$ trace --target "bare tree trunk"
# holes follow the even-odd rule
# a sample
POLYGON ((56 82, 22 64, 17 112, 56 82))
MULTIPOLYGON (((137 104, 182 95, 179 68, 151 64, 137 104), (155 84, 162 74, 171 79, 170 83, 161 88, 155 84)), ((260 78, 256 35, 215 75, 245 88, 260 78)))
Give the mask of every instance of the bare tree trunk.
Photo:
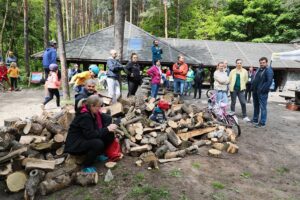
POLYGON ((115 23, 114 32, 114 47, 116 51, 120 53, 120 61, 122 61, 123 57, 123 45, 124 37, 125 19, 125 13, 124 9, 123 9, 125 5, 125 1, 121 0, 114 0, 115 15, 114 18, 115 20, 114 25, 115 23))
POLYGON ((84 23, 85 29, 85 35, 88 31, 88 25, 89 21, 87 20, 89 20, 88 15, 88 1, 90 0, 86 0, 85 3, 85 20, 84 21, 85 25, 84 23))
POLYGON ((168 38, 168 29, 167 24, 168 26, 168 21, 167 16, 168 18, 167 13, 167 0, 164 0, 164 6, 165 20, 165 38, 168 38))
POLYGON ((179 34, 180 22, 180 17, 179 19, 180 15, 180 0, 177 0, 177 10, 176 25, 176 34, 177 38, 179 38, 179 34))
POLYGON ((28 0, 24 0, 24 31, 24 50, 25 56, 24 54, 25 58, 25 68, 27 77, 29 77, 30 73, 29 62, 29 53, 28 49, 29 51, 28 35, 29 31, 28 30, 28 0))
POLYGON ((50 11, 49 0, 44 0, 44 48, 46 49, 48 47, 49 39, 49 25, 50 15, 50 11))
POLYGON ((65 0, 65 5, 66 19, 66 26, 67 40, 68 42, 70 40, 70 36, 69 23, 69 0, 65 0))
POLYGON ((132 0, 130 0, 130 22, 132 25, 132 12, 133 12, 132 8, 132 4, 133 4, 132 0))
POLYGON ((74 17, 74 12, 75 0, 71 0, 71 21, 70 22, 71 26, 71 30, 70 33, 71 31, 70 37, 71 35, 71 39, 74 39, 75 32, 74 17))
POLYGON ((56 0, 56 16, 57 28, 58 46, 59 50, 59 54, 61 65, 62 76, 61 78, 62 82, 63 94, 63 98, 68 100, 70 99, 70 95, 68 83, 68 75, 67 70, 68 72, 67 66, 65 48, 63 26, 62 12, 61 7, 61 0, 56 0))
POLYGON ((3 33, 4 31, 7 18, 8 10, 9 6, 8 2, 9 4, 9 0, 6 0, 5 13, 3 20, 3 22, 0 34, 0 56, 2 56, 3 48, 3 33))
POLYGON ((80 0, 80 13, 81 21, 80 19, 81 24, 80 27, 81 31, 80 36, 83 36, 85 33, 85 27, 84 23, 85 25, 84 18, 84 13, 83 4, 83 0, 80 0))

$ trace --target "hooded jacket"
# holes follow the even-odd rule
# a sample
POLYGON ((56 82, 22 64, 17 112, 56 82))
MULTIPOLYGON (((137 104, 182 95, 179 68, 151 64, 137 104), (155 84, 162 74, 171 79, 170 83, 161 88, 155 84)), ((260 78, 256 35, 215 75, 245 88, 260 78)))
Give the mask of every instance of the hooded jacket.
POLYGON ((180 64, 176 63, 173 66, 174 79, 175 78, 185 80, 186 80, 186 76, 188 71, 188 65, 185 63, 180 64))
POLYGON ((130 62, 126 65, 125 69, 127 74, 127 77, 128 81, 135 82, 140 84, 142 79, 142 76, 140 75, 141 69, 140 65, 137 63, 130 62))
POLYGON ((161 80, 161 73, 159 68, 155 65, 153 65, 147 72, 147 73, 151 78, 151 84, 160 84, 161 80))
POLYGON ((56 63, 57 54, 56 53, 56 49, 52 47, 50 48, 48 48, 44 51, 42 63, 44 68, 49 68, 49 65, 53 63, 56 63))
POLYGON ((108 69, 107 73, 107 77, 112 78, 118 79, 120 75, 120 71, 123 70, 123 66, 122 65, 118 60, 111 57, 109 59, 108 57, 107 63, 108 69))
POLYGON ((82 152, 82 149, 80 149, 80 145, 83 141, 87 140, 96 139, 100 139, 106 134, 111 134, 108 129, 107 126, 112 123, 112 118, 108 115, 101 113, 99 113, 102 126, 103 127, 99 128, 99 124, 97 123, 97 119, 93 116, 90 110, 88 110, 85 106, 81 108, 80 112, 77 112, 75 117, 70 126, 66 140, 65 146, 65 150, 64 151, 68 153, 78 153, 82 152))

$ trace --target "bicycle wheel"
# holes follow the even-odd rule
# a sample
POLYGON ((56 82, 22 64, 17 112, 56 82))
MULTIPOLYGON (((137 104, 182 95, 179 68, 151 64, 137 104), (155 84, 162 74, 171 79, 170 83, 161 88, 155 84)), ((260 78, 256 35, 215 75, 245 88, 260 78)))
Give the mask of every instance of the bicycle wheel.
POLYGON ((241 134, 241 129, 237 121, 234 117, 235 116, 229 115, 227 116, 226 117, 226 118, 228 122, 228 126, 233 129, 234 133, 237 133, 237 137, 239 137, 241 134))
POLYGON ((207 98, 209 98, 216 92, 212 89, 208 89, 206 93, 207 98))

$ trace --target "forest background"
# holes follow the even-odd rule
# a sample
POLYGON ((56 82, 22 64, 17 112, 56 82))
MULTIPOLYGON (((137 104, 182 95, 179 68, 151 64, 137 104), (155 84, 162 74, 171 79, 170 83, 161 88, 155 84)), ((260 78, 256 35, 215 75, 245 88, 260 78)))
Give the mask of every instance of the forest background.
MULTIPOLYGON (((131 22, 154 35, 158 37, 165 37, 165 7, 167 12, 167 32, 169 38, 180 38, 210 40, 233 41, 265 42, 278 43, 287 43, 300 37, 300 0, 126 0, 125 15, 126 20, 131 22), (132 14, 130 18, 130 5, 132 5, 132 14)), ((55 0, 0 0, 0 49, 2 57, 5 59, 7 51, 12 50, 18 58, 18 64, 22 71, 25 71, 24 66, 25 59, 24 42, 24 36, 28 33, 28 55, 41 51, 45 48, 49 40, 53 39, 57 39, 55 0), (44 8, 49 4, 49 25, 46 24, 47 9, 44 8), (25 9, 28 9, 27 15, 28 21, 24 16, 25 9), (28 26, 28 31, 23 28, 28 26), (44 28, 49 26, 49 30, 44 28)), ((64 36, 65 41, 71 40, 96 31, 114 24, 114 0, 61 0, 62 5, 64 36)), ((30 69, 35 71, 42 70, 41 62, 28 58, 30 69)))

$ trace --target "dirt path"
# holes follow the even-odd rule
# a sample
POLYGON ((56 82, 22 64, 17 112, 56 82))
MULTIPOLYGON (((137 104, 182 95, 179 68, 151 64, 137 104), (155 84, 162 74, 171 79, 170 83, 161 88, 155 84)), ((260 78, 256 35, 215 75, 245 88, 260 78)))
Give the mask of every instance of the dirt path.
MULTIPOLYGON (((116 178, 109 184, 103 182, 103 175, 106 171, 102 164, 96 164, 100 175, 100 182, 97 186, 85 188, 74 186, 45 197, 38 197, 38 199, 64 199, 71 200, 94 199, 156 199, 193 200, 206 199, 223 200, 238 199, 242 200, 281 199, 293 200, 300 199, 300 129, 300 112, 287 111, 281 103, 273 102, 268 105, 269 109, 269 121, 266 128, 259 129, 245 123, 241 122, 242 130, 242 135, 239 139, 238 144, 240 148, 239 153, 235 155, 224 154, 222 159, 207 157, 207 147, 202 148, 199 155, 189 156, 177 162, 161 165, 159 170, 147 170, 146 167, 139 168, 134 165, 135 158, 127 157, 118 163, 118 167, 112 171, 116 178)), ((44 92, 31 90, 18 93, 12 93, 10 97, 6 96, 0 96, 0 123, 9 116, 18 116, 22 118, 40 112, 40 104, 44 92)), ((4 187, 0 185, 0 199, 19 199, 23 194, 8 195, 2 191, 4 187)), ((247 105, 249 116, 252 116, 252 104, 247 105)), ((55 107, 52 101, 48 108, 55 107)), ((272 100, 281 100, 274 96, 272 100)), ((237 108, 241 107, 237 103, 237 108)))

